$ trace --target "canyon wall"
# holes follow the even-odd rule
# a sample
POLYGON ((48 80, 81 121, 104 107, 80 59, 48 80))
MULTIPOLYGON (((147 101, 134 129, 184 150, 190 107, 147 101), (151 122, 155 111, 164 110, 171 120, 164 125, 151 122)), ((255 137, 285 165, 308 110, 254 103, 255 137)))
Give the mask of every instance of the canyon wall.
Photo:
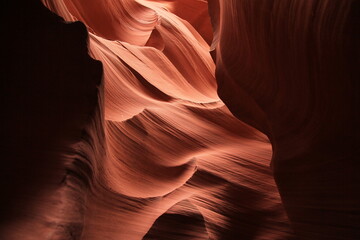
POLYGON ((358 15, 359 5, 357 1, 243 0, 181 0, 177 1, 129 0, 52 0, 34 1, 3 3, 1 19, 3 55, 1 100, 4 104, 1 132, 4 140, 2 144, 0 238, 8 240, 29 239, 80 239, 84 240, 129 239, 355 239, 359 235, 359 164, 356 160, 359 151, 358 82, 358 15))

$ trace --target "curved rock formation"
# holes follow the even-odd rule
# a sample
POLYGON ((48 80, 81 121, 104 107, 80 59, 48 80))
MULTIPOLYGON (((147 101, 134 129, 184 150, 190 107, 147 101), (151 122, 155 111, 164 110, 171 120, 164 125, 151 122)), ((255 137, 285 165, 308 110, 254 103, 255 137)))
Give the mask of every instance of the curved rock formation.
POLYGON ((358 117, 355 110, 357 102, 358 53, 355 30, 357 4, 351 0, 317 1, 273 0, 269 1, 235 0, 183 0, 176 1, 132 0, 43 0, 8 3, 3 8, 7 21, 2 21, 7 38, 3 38, 7 62, 2 68, 4 83, 2 102, 6 103, 2 133, 5 138, 3 167, 0 171, 2 188, 0 238, 8 240, 29 239, 79 239, 83 240, 128 239, 296 239, 357 239, 358 183, 356 156, 358 117))
POLYGON ((302 239, 356 239, 360 236, 359 219, 360 186, 358 157, 359 141, 359 113, 358 109, 359 103, 359 28, 359 1, 307 1, 275 0, 268 1, 236 0, 214 0, 208 2, 215 34, 212 50, 216 60, 216 75, 219 95, 235 116, 265 133, 271 141, 273 149, 272 165, 275 177, 283 202, 297 235, 302 239))

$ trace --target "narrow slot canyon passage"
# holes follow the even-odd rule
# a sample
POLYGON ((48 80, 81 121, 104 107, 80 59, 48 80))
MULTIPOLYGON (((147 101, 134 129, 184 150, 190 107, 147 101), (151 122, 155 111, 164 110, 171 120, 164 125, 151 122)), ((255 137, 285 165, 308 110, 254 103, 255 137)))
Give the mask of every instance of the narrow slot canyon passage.
POLYGON ((251 240, 355 240, 360 238, 359 87, 359 1, 354 0, 102 0, 20 0, 1 4, 2 56, 1 101, 4 105, 1 120, 1 162, 0 239, 11 240, 251 240))

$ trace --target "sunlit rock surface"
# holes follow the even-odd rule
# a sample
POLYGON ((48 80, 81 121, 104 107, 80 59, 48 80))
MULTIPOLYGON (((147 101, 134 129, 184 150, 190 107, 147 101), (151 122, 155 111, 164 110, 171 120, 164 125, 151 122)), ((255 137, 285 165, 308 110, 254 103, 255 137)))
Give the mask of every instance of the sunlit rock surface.
POLYGON ((128 240, 145 239, 297 239, 356 239, 359 229, 359 164, 355 161, 358 149, 358 59, 357 4, 353 1, 318 1, 186 0, 172 1, 136 0, 54 0, 32 1, 4 3, 2 22, 4 54, 2 101, 5 105, 1 132, 3 136, 1 179, 2 186, 0 240, 35 239, 128 240))

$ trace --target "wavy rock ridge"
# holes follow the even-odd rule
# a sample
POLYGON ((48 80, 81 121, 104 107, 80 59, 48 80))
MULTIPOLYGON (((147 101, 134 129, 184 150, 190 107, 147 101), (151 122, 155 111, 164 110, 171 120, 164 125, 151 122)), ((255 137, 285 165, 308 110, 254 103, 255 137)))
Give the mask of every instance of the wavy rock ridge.
POLYGON ((358 141, 358 50, 356 28, 358 4, 350 0, 319 1, 273 0, 269 1, 235 0, 181 0, 177 1, 127 0, 43 0, 43 5, 36 1, 8 3, 3 10, 14 14, 10 23, 3 22, 7 38, 3 39, 7 64, 3 66, 5 114, 3 133, 7 143, 2 145, 5 160, 1 172, 1 184, 5 196, 1 201, 0 238, 12 240, 25 239, 80 239, 85 240, 130 239, 355 239, 359 234, 359 181, 357 157, 358 141))

